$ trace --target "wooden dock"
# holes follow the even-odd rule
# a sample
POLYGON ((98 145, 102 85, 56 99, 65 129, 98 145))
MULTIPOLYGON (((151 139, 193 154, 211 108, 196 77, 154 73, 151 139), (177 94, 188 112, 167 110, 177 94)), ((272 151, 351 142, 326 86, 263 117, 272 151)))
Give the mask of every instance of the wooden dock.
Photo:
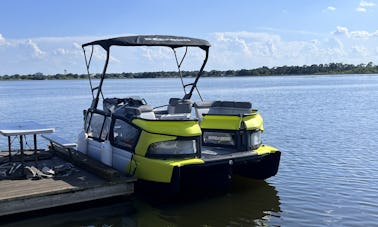
MULTIPOLYGON (((72 164, 72 171, 66 174, 35 180, 29 179, 4 179, 0 180, 0 216, 15 214, 68 205, 121 196, 126 196, 134 193, 134 185, 135 179, 123 176, 117 171, 94 160, 91 160, 82 155, 75 153, 75 155, 70 154, 68 149, 62 149, 56 148, 47 152, 48 153, 54 152, 50 159, 42 160, 43 155, 39 154, 40 160, 36 164, 34 157, 28 161, 26 160, 25 165, 37 165, 40 167, 48 164, 53 160, 72 164)), ((0 163, 5 163, 4 159, 8 159, 7 152, 0 152, 0 163)), ((31 152, 29 156, 34 156, 31 152)))

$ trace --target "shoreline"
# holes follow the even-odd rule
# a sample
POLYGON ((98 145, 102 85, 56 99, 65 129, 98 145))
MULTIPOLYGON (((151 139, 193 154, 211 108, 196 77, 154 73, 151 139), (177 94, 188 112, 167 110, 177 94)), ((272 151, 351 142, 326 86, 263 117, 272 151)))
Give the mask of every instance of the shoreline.
MULTIPOLYGON (((219 73, 220 74, 203 75, 200 77, 207 78, 205 77, 212 78, 223 78, 230 77, 228 78, 237 77, 283 77, 304 76, 308 77, 321 76, 351 75, 377 75, 378 71, 376 72, 355 73, 343 72, 336 72, 305 74, 280 74, 258 75, 230 75, 219 73)), ((24 75, 0 76, 0 81, 25 81, 30 80, 28 81, 39 80, 88 80, 88 75, 83 74, 79 75, 75 74, 67 75, 63 75, 57 74, 59 75, 45 75, 36 77, 35 75, 24 75)), ((149 79, 172 78, 181 78, 177 75, 161 76, 131 76, 133 77, 127 76, 120 76, 120 74, 114 74, 110 73, 112 74, 107 74, 107 79, 149 79)), ((90 77, 92 79, 100 79, 100 74, 95 75, 90 77)), ((183 76, 183 78, 195 78, 195 73, 191 76, 183 76)), ((153 72, 148 74, 155 74, 153 72)), ((158 74, 162 72, 157 72, 158 74)), ((177 72, 174 73, 177 74, 177 72)))

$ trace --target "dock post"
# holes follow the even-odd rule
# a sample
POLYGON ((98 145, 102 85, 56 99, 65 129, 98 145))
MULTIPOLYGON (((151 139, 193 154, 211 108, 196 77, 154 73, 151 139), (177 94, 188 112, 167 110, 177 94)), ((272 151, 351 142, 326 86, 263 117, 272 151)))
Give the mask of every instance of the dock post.
POLYGON ((11 156, 11 138, 12 137, 8 136, 8 144, 9 158, 10 163, 12 159, 11 156))
POLYGON ((21 134, 19 138, 20 138, 20 145, 21 159, 21 163, 25 164, 24 163, 24 159, 23 155, 24 157, 23 143, 23 138, 21 134))
POLYGON ((33 134, 34 144, 34 152, 36 165, 38 166, 38 159, 37 144, 37 135, 35 134, 33 134))

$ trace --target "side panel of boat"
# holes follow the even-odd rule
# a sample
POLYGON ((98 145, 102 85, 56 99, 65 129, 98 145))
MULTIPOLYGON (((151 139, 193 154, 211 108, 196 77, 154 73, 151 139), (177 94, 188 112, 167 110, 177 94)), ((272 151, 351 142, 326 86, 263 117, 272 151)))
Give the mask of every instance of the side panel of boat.
POLYGON ((110 145, 109 141, 101 142, 91 139, 87 139, 87 155, 92 158, 98 161, 100 161, 107 165, 111 166, 116 169, 122 172, 133 172, 133 169, 130 169, 130 162, 133 156, 132 152, 112 146, 110 145), (108 153, 105 155, 103 154, 108 153), (105 146, 108 145, 110 146, 105 146), (105 150, 108 149, 110 150, 105 150))
POLYGON ((142 131, 137 144, 135 148, 135 152, 136 154, 141 156, 145 156, 147 151, 149 147, 152 143, 165 141, 174 140, 178 137, 174 136, 172 136, 156 134, 149 133, 145 131, 142 131))
POLYGON ((201 128, 205 129, 209 129, 232 130, 237 130, 241 129, 241 123, 243 122, 245 125, 246 129, 251 130, 257 129, 264 130, 263 125, 263 120, 260 114, 256 113, 257 114, 248 115, 243 117, 230 115, 205 115, 201 123, 201 128))
POLYGON ((96 160, 100 161, 101 159, 101 155, 102 143, 98 141, 92 139, 88 139, 87 148, 87 155, 96 160))
POLYGON ((199 165, 186 165, 188 166, 175 167, 174 170, 172 182, 179 190, 185 193, 188 192, 190 193, 195 192, 217 192, 224 191, 228 190, 232 180, 232 166, 229 160, 221 160, 223 161, 211 162, 207 162, 203 164, 199 165))
POLYGON ((179 160, 169 160, 153 159, 144 157, 137 155, 135 155, 131 164, 136 166, 131 166, 130 169, 136 168, 136 174, 138 179, 157 182, 166 183, 170 183, 172 179, 172 175, 174 167, 179 166, 183 166, 201 164, 205 162, 200 159, 196 158, 178 161, 179 160))
POLYGON ((193 120, 194 121, 170 121, 151 121, 143 119, 135 119, 134 118, 133 123, 144 130, 148 132, 160 134, 170 135, 181 136, 197 136, 201 135, 201 129, 197 121, 193 120))
POLYGON ((246 129, 251 130, 255 129, 259 129, 263 131, 264 131, 263 123, 263 119, 259 113, 252 115, 243 117, 243 121, 245 125, 246 129))
POLYGON ((208 192, 206 193, 222 192, 226 191, 230 186, 232 178, 232 166, 228 160, 224 160, 215 162, 205 163, 201 160, 198 161, 203 163, 184 165, 174 165, 169 172, 171 176, 170 180, 165 182, 148 180, 138 177, 137 186, 140 190, 150 192, 173 196, 180 194, 191 193, 189 194, 196 193, 208 192))
POLYGON ((88 146, 88 136, 85 132, 84 130, 80 132, 78 136, 78 142, 77 140, 78 147, 77 145, 77 150, 82 153, 87 154, 88 146))
POLYGON ((281 152, 275 148, 270 146, 265 145, 261 145, 259 149, 257 149, 258 156, 254 159, 244 158, 234 160, 234 164, 233 171, 234 174, 254 179, 266 179, 277 174, 280 160, 281 152))
POLYGON ((201 124, 201 128, 208 129, 219 129, 234 130, 238 130, 240 129, 241 119, 239 116, 217 115, 205 115, 202 120, 201 124))
POLYGON ((122 172, 126 172, 132 175, 133 169, 130 169, 131 167, 130 164, 131 158, 132 160, 133 154, 130 152, 126 151, 126 150, 115 147, 112 147, 113 154, 112 155, 113 158, 112 163, 113 168, 114 168, 122 172), (128 168, 126 167, 130 167, 130 168, 128 168))
POLYGON ((274 147, 268 145, 262 144, 259 148, 254 151, 256 151, 258 155, 269 154, 278 152, 278 149, 274 147))

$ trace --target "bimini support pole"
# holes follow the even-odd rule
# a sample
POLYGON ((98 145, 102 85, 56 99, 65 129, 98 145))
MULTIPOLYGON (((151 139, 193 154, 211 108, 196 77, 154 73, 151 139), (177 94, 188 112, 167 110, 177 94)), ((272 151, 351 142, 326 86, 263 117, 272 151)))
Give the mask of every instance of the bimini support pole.
POLYGON ((97 109, 100 93, 102 96, 102 88, 103 82, 105 78, 107 68, 109 60, 110 55, 110 51, 108 48, 106 51, 106 59, 104 67, 100 80, 98 87, 97 87, 93 89, 97 89, 97 93, 95 98, 93 99, 91 107, 93 109, 97 109))
POLYGON ((187 53, 188 47, 186 47, 185 50, 185 52, 180 62, 178 61, 177 54, 175 48, 172 48, 172 49, 174 53, 175 58, 177 66, 181 81, 183 88, 185 96, 186 94, 185 85, 183 79, 181 70, 181 66, 185 58, 187 53))
POLYGON ((87 73, 88 77, 91 90, 92 97, 94 100, 93 90, 92 81, 91 83, 91 78, 89 70, 93 54, 93 51, 94 49, 92 44, 91 53, 88 61, 87 59, 86 52, 84 47, 82 47, 84 54, 85 61, 87 73))
POLYGON ((190 91, 186 94, 184 95, 183 99, 191 99, 194 89, 196 89, 198 93, 197 84, 197 83, 203 72, 205 66, 207 62, 208 58, 209 48, 205 49, 206 55, 203 63, 199 72, 198 73, 194 82, 189 84, 186 84, 185 87, 191 85, 191 87, 190 91))

